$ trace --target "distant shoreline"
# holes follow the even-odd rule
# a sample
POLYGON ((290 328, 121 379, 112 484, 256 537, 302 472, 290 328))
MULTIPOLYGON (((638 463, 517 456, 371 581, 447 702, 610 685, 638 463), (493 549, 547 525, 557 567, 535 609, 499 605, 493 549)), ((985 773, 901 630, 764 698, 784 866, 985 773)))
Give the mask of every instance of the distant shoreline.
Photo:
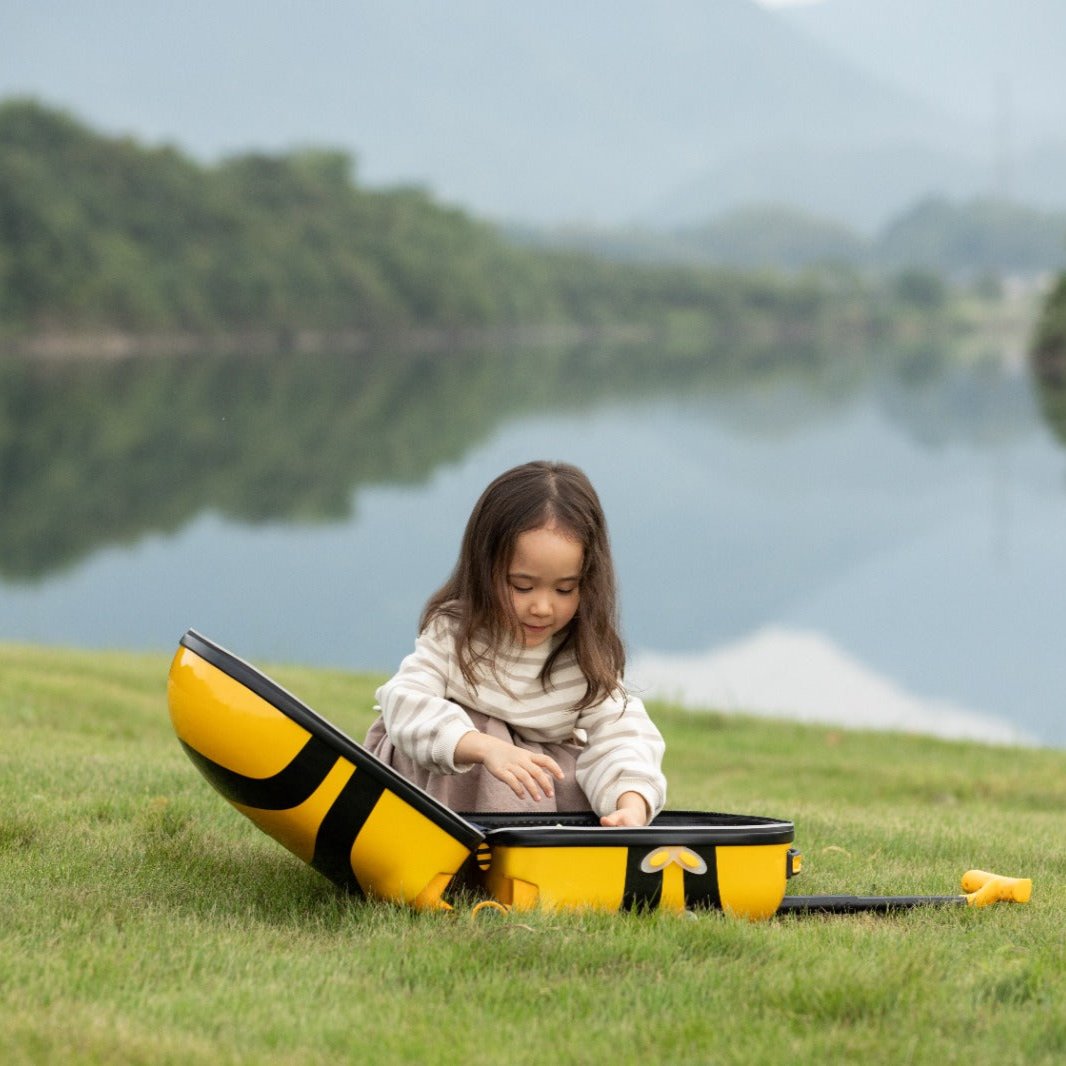
POLYGON ((119 360, 141 357, 179 357, 211 354, 224 355, 242 354, 264 356, 285 354, 362 353, 378 348, 395 351, 450 352, 498 345, 544 347, 596 341, 631 343, 651 340, 655 331, 647 326, 628 324, 595 327, 563 323, 526 326, 511 325, 490 327, 422 328, 414 327, 380 331, 354 329, 331 331, 298 328, 269 330, 201 333, 190 331, 140 333, 106 329, 80 332, 46 331, 29 335, 0 338, 0 354, 11 357, 60 362, 87 360, 119 360))

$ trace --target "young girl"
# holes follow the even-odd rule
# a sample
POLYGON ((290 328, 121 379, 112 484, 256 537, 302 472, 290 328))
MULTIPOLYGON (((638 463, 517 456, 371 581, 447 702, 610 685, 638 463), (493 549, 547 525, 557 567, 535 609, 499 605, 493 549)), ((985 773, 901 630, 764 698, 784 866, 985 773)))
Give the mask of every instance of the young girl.
POLYGON ((394 677, 376 692, 381 714, 368 733, 366 746, 383 760, 456 811, 596 811, 603 826, 644 826, 663 808, 666 786, 660 767, 665 744, 640 701, 623 690, 624 649, 617 632, 615 580, 604 516, 596 492, 582 471, 563 463, 532 462, 505 472, 489 485, 470 514, 455 571, 422 611, 419 640, 394 677))

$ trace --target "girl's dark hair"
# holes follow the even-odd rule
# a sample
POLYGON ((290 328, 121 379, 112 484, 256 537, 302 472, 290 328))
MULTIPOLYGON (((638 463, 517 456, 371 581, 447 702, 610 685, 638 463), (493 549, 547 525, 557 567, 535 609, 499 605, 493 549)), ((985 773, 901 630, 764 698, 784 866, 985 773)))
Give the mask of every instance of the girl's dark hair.
POLYGON ((533 461, 504 472, 487 487, 476 504, 466 526, 456 567, 444 585, 428 600, 419 622, 422 631, 439 615, 457 622, 456 643, 459 666, 466 682, 475 688, 479 666, 486 665, 495 672, 494 651, 511 638, 522 643, 522 630, 508 591, 507 572, 520 534, 551 525, 580 542, 584 549, 578 611, 542 670, 541 679, 547 689, 556 659, 571 648, 588 686, 576 709, 591 707, 619 689, 626 656, 618 631, 616 585, 605 518, 598 496, 586 475, 575 466, 559 462, 533 461), (487 651, 475 651, 474 640, 487 642, 487 651))

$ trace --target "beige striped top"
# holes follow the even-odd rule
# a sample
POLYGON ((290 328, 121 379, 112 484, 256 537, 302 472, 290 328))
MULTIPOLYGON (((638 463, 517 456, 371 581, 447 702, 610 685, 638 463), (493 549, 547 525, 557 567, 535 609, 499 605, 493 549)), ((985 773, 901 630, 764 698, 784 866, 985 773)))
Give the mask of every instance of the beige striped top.
POLYGON ((454 640, 455 622, 438 616, 418 638, 414 651, 404 659, 397 673, 375 694, 389 738, 400 751, 428 771, 446 774, 465 772, 472 767, 455 765, 454 751, 461 737, 475 728, 464 706, 500 719, 525 740, 544 743, 577 742, 582 749, 577 759, 577 781, 594 811, 601 815, 614 811, 621 793, 634 790, 646 799, 653 816, 664 807, 667 786, 660 768, 665 744, 640 699, 622 692, 580 712, 572 709, 586 691, 586 681, 572 654, 564 653, 556 663, 546 690, 539 673, 559 637, 535 647, 512 646, 496 656, 496 674, 485 668, 475 689, 466 682, 460 670, 454 640))

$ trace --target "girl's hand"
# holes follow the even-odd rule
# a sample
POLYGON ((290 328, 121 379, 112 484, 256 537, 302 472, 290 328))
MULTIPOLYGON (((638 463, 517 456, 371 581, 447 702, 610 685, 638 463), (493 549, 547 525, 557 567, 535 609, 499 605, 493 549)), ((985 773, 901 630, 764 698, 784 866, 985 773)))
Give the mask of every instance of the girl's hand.
POLYGON ((650 813, 643 796, 636 792, 630 791, 622 794, 618 799, 616 810, 610 814, 601 817, 601 825, 608 827, 625 826, 636 827, 645 826, 648 822, 650 813))
POLYGON ((479 732, 467 732, 456 746, 454 758, 456 763, 480 763, 491 774, 512 789, 519 799, 528 795, 535 802, 554 795, 553 777, 562 781, 565 775, 554 759, 547 755, 535 753, 479 732))

